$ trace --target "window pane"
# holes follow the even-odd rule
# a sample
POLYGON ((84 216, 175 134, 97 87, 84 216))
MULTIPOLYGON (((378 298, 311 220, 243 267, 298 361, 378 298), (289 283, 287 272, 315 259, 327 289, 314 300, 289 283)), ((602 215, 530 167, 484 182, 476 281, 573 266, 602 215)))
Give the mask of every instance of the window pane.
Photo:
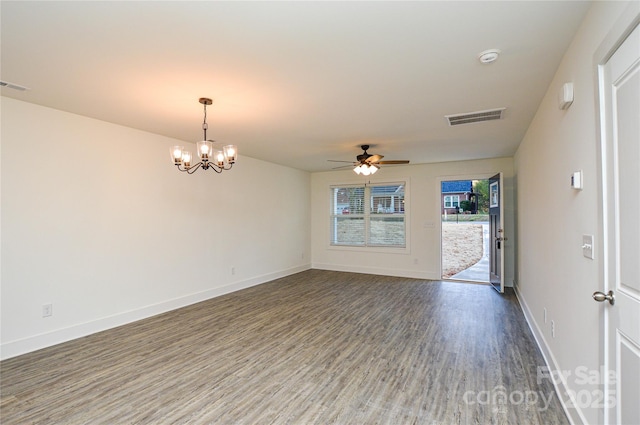
POLYGON ((371 186, 370 193, 370 211, 368 243, 369 246, 384 246, 405 247, 404 196, 404 184, 400 185, 371 186))
POLYGON ((351 217, 347 216, 334 216, 333 221, 334 224, 333 229, 333 234, 331 243, 335 245, 352 245, 361 246, 365 244, 365 222, 363 217, 351 217))
POLYGON ((358 186, 331 187, 331 232, 330 241, 331 245, 356 246, 382 246, 405 247, 405 223, 404 218, 405 210, 404 183, 397 184, 358 186))
POLYGON ((370 190, 370 212, 373 214, 404 214, 404 185, 390 185, 388 186, 372 186, 370 190))
POLYGON ((332 190, 332 214, 364 214, 364 187, 334 187, 332 190))
POLYGON ((364 195, 365 189, 363 185, 362 187, 332 187, 332 205, 331 244, 336 245, 344 245, 361 246, 365 245, 365 230, 364 205, 364 195))
POLYGON ((373 216, 370 218, 369 241, 369 245, 384 246, 390 246, 405 247, 405 225, 404 216, 399 215, 397 216, 373 216))
POLYGON ((447 208, 452 208, 459 207, 459 195, 448 195, 444 197, 444 207, 447 208))

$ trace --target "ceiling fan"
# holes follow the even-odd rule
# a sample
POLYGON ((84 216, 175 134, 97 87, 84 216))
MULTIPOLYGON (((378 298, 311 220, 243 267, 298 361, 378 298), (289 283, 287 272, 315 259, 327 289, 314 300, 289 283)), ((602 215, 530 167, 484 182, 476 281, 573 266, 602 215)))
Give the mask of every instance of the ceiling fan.
POLYGON ((379 169, 379 165, 409 164, 410 160, 392 160, 382 161, 383 155, 374 154, 374 155, 368 153, 367 150, 371 147, 368 145, 360 145, 364 152, 361 154, 356 156, 356 161, 327 160, 330 162, 347 162, 351 164, 332 168, 335 169, 350 167, 355 167, 353 171, 359 174, 367 175, 374 174, 379 169))

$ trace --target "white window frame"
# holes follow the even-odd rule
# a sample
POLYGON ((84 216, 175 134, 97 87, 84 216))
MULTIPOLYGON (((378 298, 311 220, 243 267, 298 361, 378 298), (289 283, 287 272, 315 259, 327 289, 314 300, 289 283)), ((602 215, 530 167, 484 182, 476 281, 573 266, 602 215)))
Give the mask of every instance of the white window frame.
POLYGON ((445 195, 444 198, 444 208, 459 208, 460 206, 460 195, 445 195), (453 198, 457 198, 455 202, 451 202, 453 198), (447 198, 450 198, 448 202, 447 198), (454 203, 456 204, 458 205, 454 205, 454 203))
POLYGON ((407 251, 409 244, 408 193, 408 186, 406 181, 400 181, 398 182, 380 182, 364 184, 334 184, 330 186, 330 222, 329 243, 332 248, 356 248, 368 250, 374 250, 378 249, 395 251, 402 250, 407 251), (371 224, 372 218, 375 220, 386 217, 402 218, 404 244, 387 244, 373 243, 370 241, 371 233, 371 224), (362 218, 364 222, 363 230, 364 234, 362 239, 364 243, 336 243, 337 222, 339 218, 350 219, 355 219, 362 218), (391 207, 385 206, 383 211, 378 212, 376 205, 373 205, 374 199, 374 195, 371 190, 376 187, 387 187, 389 186, 403 186, 401 213, 395 211, 395 205, 391 207), (337 199, 335 189, 340 189, 343 188, 362 188, 364 193, 363 196, 363 210, 361 214, 355 214, 351 210, 348 215, 342 214, 345 207, 337 204, 337 199))

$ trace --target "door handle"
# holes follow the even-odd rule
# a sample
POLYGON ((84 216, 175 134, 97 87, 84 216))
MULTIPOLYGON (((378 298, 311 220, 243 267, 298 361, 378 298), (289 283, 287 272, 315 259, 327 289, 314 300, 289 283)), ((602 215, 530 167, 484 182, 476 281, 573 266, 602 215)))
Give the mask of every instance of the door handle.
POLYGON ((605 293, 598 291, 594 292, 592 296, 595 301, 599 302, 603 302, 607 299, 609 301, 610 305, 614 305, 615 301, 614 293, 611 289, 606 295, 605 293))

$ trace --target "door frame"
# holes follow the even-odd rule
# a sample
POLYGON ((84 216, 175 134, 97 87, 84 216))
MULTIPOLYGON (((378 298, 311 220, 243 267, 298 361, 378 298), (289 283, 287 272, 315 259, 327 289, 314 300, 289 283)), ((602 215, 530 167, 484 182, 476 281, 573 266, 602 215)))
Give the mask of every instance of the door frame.
MULTIPOLYGON (((437 200, 435 204, 437 211, 437 217, 439 218, 436 223, 436 229, 438 233, 439 241, 438 247, 439 249, 439 260, 438 273, 439 279, 442 279, 442 271, 443 273, 442 260, 443 251, 442 244, 442 220, 441 216, 442 200, 441 192, 442 190, 442 182, 446 181, 467 180, 487 180, 498 173, 502 173, 504 176, 504 172, 500 170, 492 172, 455 175, 444 175, 436 177, 437 188, 436 192, 437 200)), ((504 215, 506 210, 502 207, 501 213, 504 215)))
MULTIPOLYGON (((606 152, 607 144, 606 128, 604 124, 606 117, 605 100, 601 96, 603 91, 601 78, 602 70, 604 66, 640 22, 640 2, 631 2, 606 36, 593 56, 593 64, 595 81, 596 111, 598 115, 596 120, 597 140, 598 215, 599 222, 598 237, 603 246, 602 255, 598 255, 599 280, 602 284, 598 290, 610 291, 609 273, 610 267, 607 257, 607 243, 605 230, 608 225, 609 220, 606 206, 609 196, 607 192, 607 157, 602 153, 606 152)), ((604 308, 600 310, 599 331, 599 341, 601 364, 606 368, 610 363, 608 345, 610 337, 608 330, 610 309, 604 308)), ((603 407, 599 419, 600 424, 609 423, 610 409, 615 407, 603 407)), ((610 383, 603 382, 604 399, 608 400, 612 396, 610 383)))

